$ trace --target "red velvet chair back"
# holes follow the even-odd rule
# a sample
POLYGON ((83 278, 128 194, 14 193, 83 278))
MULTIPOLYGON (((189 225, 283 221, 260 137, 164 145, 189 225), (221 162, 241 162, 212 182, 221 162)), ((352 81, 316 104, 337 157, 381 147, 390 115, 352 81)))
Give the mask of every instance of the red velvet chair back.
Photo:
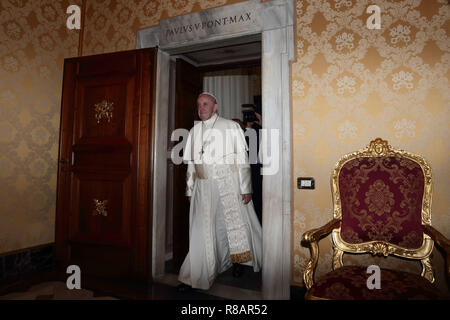
POLYGON ((341 237, 347 243, 354 244, 372 241, 383 241, 401 247, 409 249, 416 249, 421 247, 423 242, 422 217, 422 205, 425 184, 423 171, 419 163, 412 159, 395 155, 381 156, 358 157, 344 163, 339 172, 338 181, 342 212, 341 237))
POLYGON ((331 181, 333 200, 334 205, 333 214, 335 220, 340 220, 340 226, 332 231, 333 249, 333 270, 343 266, 343 256, 344 252, 353 253, 368 253, 385 256, 392 255, 408 259, 420 260, 422 265, 422 276, 431 282, 435 282, 430 257, 434 244, 430 236, 424 233, 423 225, 431 225, 432 169, 423 157, 398 149, 392 148, 387 141, 377 138, 365 149, 345 155, 338 161, 333 171, 331 181))

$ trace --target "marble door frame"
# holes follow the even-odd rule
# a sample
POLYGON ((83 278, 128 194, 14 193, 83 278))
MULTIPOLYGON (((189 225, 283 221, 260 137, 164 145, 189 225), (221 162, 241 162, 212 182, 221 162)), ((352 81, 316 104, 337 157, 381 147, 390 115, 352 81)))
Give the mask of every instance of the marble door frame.
MULTIPOLYGON (((157 60, 155 134, 155 140, 154 169, 153 211, 152 270, 154 279, 165 275, 165 244, 167 153, 160 150, 167 150, 169 96, 170 66, 170 56, 194 48, 202 49, 213 46, 219 40, 231 44, 236 44, 256 37, 262 39, 262 63, 263 129, 278 129, 280 142, 278 151, 280 155, 278 172, 272 175, 265 175, 263 181, 263 224, 262 295, 264 299, 290 299, 291 265, 291 140, 290 83, 290 63, 294 58, 294 15, 293 0, 274 0, 262 3, 252 0, 229 6, 243 6, 252 9, 257 9, 260 16, 256 27, 241 30, 237 28, 236 32, 220 35, 213 34, 200 40, 181 41, 162 45, 160 41, 160 26, 139 30, 137 36, 137 48, 159 47, 157 60)), ((268 143, 265 147, 268 155, 274 154, 274 147, 268 143)), ((216 13, 222 10, 228 13, 227 6, 212 9, 216 13)), ((186 18, 189 22, 189 15, 172 19, 186 18)))

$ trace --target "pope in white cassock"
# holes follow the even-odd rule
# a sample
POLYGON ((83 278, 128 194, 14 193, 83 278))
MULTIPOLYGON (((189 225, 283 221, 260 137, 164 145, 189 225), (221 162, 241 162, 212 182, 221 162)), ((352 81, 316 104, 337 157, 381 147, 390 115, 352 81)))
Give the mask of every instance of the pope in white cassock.
POLYGON ((181 267, 178 280, 182 282, 184 286, 206 290, 211 287, 217 275, 229 269, 233 264, 239 263, 253 267, 254 272, 259 272, 261 265, 262 248, 261 235, 261 226, 256 215, 251 198, 252 189, 251 184, 251 171, 248 159, 246 141, 242 130, 236 122, 219 117, 216 113, 218 106, 215 96, 209 93, 201 93, 197 100, 198 115, 202 121, 196 123, 190 131, 186 144, 183 160, 188 164, 186 194, 190 199, 189 251, 181 267))

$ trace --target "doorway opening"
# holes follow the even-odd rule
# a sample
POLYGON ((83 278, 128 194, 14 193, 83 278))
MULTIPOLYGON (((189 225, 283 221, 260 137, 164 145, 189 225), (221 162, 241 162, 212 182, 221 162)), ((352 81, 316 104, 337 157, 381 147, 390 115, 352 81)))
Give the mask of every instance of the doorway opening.
POLYGON ((152 267, 149 271, 156 282, 165 276, 166 246, 166 219, 168 202, 166 198, 167 192, 168 159, 167 150, 169 118, 167 114, 172 112, 169 107, 169 86, 176 80, 169 75, 177 72, 171 60, 173 56, 191 52, 260 41, 262 45, 261 58, 263 130, 261 145, 264 176, 263 187, 262 282, 262 299, 289 299, 290 293, 292 258, 291 244, 292 240, 291 224, 292 216, 291 199, 292 195, 291 122, 291 84, 290 64, 295 58, 295 5, 293 0, 275 0, 269 1, 250 0, 162 20, 158 26, 137 30, 136 49, 158 47, 155 95, 156 99, 154 141, 156 147, 152 155, 153 163, 153 215, 150 221, 153 232, 150 239, 152 267), (223 28, 217 28, 173 35, 174 26, 186 26, 192 23, 202 23, 218 17, 238 16, 247 11, 252 19, 243 23, 228 24, 223 28))
MULTIPOLYGON (((213 93, 217 98, 219 106, 218 112, 219 116, 238 122, 248 138, 251 130, 259 134, 258 121, 245 116, 253 109, 261 114, 262 99, 261 80, 261 39, 253 37, 250 39, 243 39, 236 44, 230 44, 217 42, 212 44, 207 48, 189 48, 184 51, 170 54, 170 59, 168 127, 168 155, 171 154, 171 149, 181 141, 170 141, 173 130, 181 128, 190 130, 198 118, 197 113, 196 101, 198 94, 205 91, 213 93)), ((173 284, 177 283, 177 277, 181 266, 188 252, 189 244, 189 203, 185 195, 186 179, 186 165, 175 165, 169 155, 167 161, 167 188, 165 232, 165 279, 173 284)), ((252 267, 243 266, 244 272, 242 276, 238 278, 233 277, 231 268, 218 276, 212 287, 208 292, 213 295, 235 299, 261 298, 262 281, 261 272, 254 273, 252 267)), ((259 221, 262 222, 262 177, 260 173, 261 166, 256 159, 250 159, 252 169, 253 201, 259 221)))

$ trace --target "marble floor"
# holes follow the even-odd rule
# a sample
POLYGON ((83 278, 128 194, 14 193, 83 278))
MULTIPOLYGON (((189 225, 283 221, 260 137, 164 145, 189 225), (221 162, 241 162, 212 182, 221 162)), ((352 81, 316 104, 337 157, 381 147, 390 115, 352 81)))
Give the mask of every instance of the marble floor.
POLYGON ((225 300, 225 298, 197 291, 193 291, 188 293, 183 293, 177 292, 176 287, 162 283, 154 283, 149 287, 143 288, 130 285, 122 284, 113 288, 100 285, 92 285, 92 283, 85 288, 77 290, 68 290, 64 281, 46 281, 37 284, 9 292, 0 296, 0 300, 225 300))
POLYGON ((0 296, 0 300, 117 300, 118 298, 107 296, 99 296, 92 291, 84 289, 76 290, 71 290, 67 289, 66 283, 58 281, 53 281, 49 282, 44 282, 33 286, 24 291, 18 291, 0 296))
MULTIPOLYGON (((231 268, 219 275, 214 282, 213 286, 208 291, 196 290, 197 292, 201 292, 205 294, 221 298, 233 300, 262 300, 261 285, 262 281, 261 272, 253 273, 253 268, 248 266, 242 266, 243 270, 242 276, 238 278, 233 277, 231 268)), ((177 280, 178 274, 178 270, 173 266, 172 261, 166 261, 166 274, 162 277, 153 280, 156 282, 173 286, 179 285, 181 283, 177 280)))
POLYGON ((208 290, 194 290, 182 293, 178 292, 176 287, 180 284, 177 279, 177 272, 171 267, 169 262, 166 268, 166 274, 162 277, 156 278, 151 286, 127 282, 115 282, 94 278, 85 277, 80 290, 71 290, 67 289, 63 276, 58 276, 51 274, 44 275, 22 280, 20 285, 12 286, 7 290, 0 290, 0 300, 114 300, 118 299, 159 300, 261 300, 261 273, 254 273, 251 267, 244 267, 244 274, 239 278, 232 277, 232 268, 219 275, 212 287, 208 290))

